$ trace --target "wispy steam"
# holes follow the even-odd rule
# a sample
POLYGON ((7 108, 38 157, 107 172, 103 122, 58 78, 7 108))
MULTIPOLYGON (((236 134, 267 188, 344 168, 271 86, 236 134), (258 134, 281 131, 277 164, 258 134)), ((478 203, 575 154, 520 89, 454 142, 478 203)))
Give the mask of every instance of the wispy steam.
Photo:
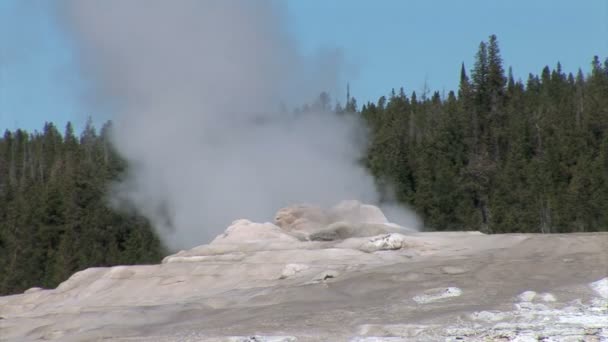
POLYGON ((115 185, 115 202, 130 205, 150 219, 171 248, 184 248, 203 243, 223 230, 232 220, 243 217, 255 220, 270 220, 277 209, 289 204, 305 202, 329 205, 348 198, 375 203, 377 196, 372 178, 357 162, 363 149, 360 143, 361 127, 354 117, 318 113, 297 115, 281 113, 278 109, 281 103, 288 107, 311 101, 321 90, 335 91, 340 62, 339 53, 324 54, 308 60, 299 54, 285 27, 286 10, 278 3, 262 1, 198 0, 161 1, 157 0, 102 1, 70 0, 64 3, 63 14, 81 49, 84 69, 97 84, 96 96, 115 113, 114 141, 120 152, 130 163, 129 173, 122 183, 115 185))

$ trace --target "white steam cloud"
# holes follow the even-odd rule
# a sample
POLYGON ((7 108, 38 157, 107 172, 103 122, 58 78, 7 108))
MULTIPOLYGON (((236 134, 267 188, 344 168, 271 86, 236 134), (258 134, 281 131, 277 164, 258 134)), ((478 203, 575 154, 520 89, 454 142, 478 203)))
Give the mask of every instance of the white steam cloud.
MULTIPOLYGON (((286 11, 279 3, 266 1, 198 0, 163 1, 159 0, 67 0, 61 12, 81 51, 84 70, 96 82, 96 97, 115 112, 114 141, 119 151, 129 162, 129 172, 121 183, 115 185, 114 203, 132 207, 151 221, 169 247, 177 249, 201 244, 223 231, 232 220, 243 217, 259 221, 270 220, 278 208, 295 203, 333 204, 344 199, 356 199, 374 204, 379 199, 372 178, 358 163, 362 151, 364 131, 354 115, 339 116, 322 112, 296 115, 278 111, 280 104, 292 106, 312 101, 322 90, 336 91, 340 61, 340 53, 326 53, 311 59, 300 55, 285 26, 286 11)), ((410 226, 418 224, 413 215, 400 212, 399 219, 410 226)))

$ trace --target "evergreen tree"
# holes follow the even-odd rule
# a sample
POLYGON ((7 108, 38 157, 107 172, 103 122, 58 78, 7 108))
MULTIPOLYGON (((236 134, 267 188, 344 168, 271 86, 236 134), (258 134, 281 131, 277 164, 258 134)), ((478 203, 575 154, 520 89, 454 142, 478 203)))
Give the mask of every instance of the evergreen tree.
POLYGON ((496 35, 491 35, 488 42, 487 47, 487 85, 493 111, 495 111, 501 100, 504 95, 504 91, 507 81, 504 74, 504 70, 502 64, 502 59, 496 35))

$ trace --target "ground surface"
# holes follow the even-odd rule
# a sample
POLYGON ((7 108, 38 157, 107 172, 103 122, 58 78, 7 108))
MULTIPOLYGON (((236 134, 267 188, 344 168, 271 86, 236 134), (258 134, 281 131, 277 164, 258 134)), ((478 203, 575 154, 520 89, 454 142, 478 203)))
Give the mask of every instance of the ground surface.
POLYGON ((53 290, 32 289, 21 295, 0 297, 0 341, 52 340, 67 341, 116 340, 125 341, 496 341, 608 341, 608 233, 556 235, 516 234, 488 235, 472 232, 387 234, 330 241, 301 241, 283 234, 276 226, 240 222, 242 230, 265 232, 263 240, 252 237, 230 239, 234 229, 212 243, 166 258, 162 265, 95 268, 80 272, 53 290))

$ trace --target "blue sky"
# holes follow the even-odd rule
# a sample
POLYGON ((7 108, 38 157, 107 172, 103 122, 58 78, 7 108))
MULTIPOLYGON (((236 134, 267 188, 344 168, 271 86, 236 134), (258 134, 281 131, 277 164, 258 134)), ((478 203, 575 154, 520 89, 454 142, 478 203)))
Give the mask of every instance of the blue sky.
POLYGON ((52 121, 62 126, 69 120, 81 124, 86 117, 85 110, 78 91, 80 83, 75 56, 67 38, 61 34, 52 12, 52 1, 10 0, 0 0, 0 130, 21 128, 41 130, 45 121, 52 121))
MULTIPOLYGON (((449 91, 456 88, 462 61, 470 69, 479 43, 491 34, 497 34, 506 68, 512 65, 516 78, 526 79, 528 72, 538 73, 548 63, 551 67, 560 61, 565 71, 588 70, 592 55, 608 58, 608 1, 604 0, 470 0, 464 1, 442 0, 284 0, 288 9, 288 28, 304 53, 313 55, 320 49, 340 49, 346 61, 342 82, 350 82, 351 92, 361 104, 389 93, 392 88, 404 87, 406 92, 421 91, 426 83, 429 90, 449 91)), ((41 130, 44 121, 53 121, 62 126, 69 120, 80 126, 95 109, 84 106, 81 96, 84 82, 79 74, 76 57, 69 40, 61 31, 52 11, 53 1, 0 0, 0 130, 20 128, 41 130)), ((343 93, 333 95, 342 99, 343 93)))

